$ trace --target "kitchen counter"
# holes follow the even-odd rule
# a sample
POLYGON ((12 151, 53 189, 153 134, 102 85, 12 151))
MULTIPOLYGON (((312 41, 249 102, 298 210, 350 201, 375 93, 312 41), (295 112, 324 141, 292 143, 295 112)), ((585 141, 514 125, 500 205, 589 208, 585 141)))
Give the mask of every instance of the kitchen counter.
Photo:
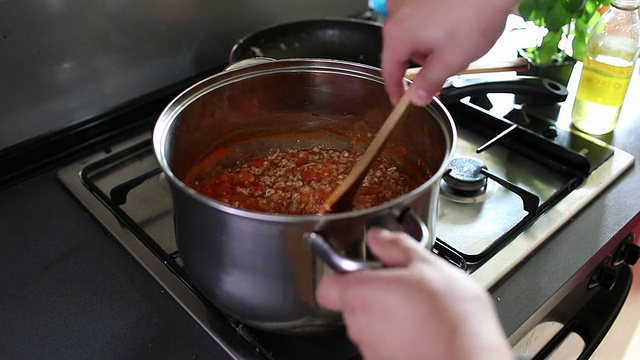
MULTIPOLYGON (((57 358, 72 359, 131 358, 142 359, 227 358, 219 347, 149 274, 90 216, 59 182, 54 168, 0 192, 0 243, 4 256, 0 277, 2 320, 0 327, 0 358, 57 358)), ((611 240, 623 238, 631 229, 630 221, 637 220, 640 209, 640 168, 634 166, 557 233, 492 291, 506 332, 514 337, 519 336, 519 331, 538 320, 581 280, 588 275, 587 264, 600 258, 614 246, 611 240)), ((628 100, 622 112, 619 126, 607 141, 640 159, 640 145, 635 134, 640 134, 640 103, 628 100)), ((628 93, 640 94, 640 82, 637 75, 628 93)))
MULTIPOLYGON (((594 360, 635 360, 640 358, 640 266, 632 267, 634 278, 626 301, 614 323, 593 354, 589 359, 594 360)), ((518 343, 515 348, 518 354, 525 356, 535 354, 555 333, 562 325, 548 322, 535 328, 530 334, 518 343)), ((548 360, 558 360, 575 359, 580 352, 583 345, 582 341, 575 336, 571 338, 550 356, 548 360)))
MULTIPOLYGON (((593 267, 607 255, 634 227, 640 220, 640 168, 634 164, 631 168, 543 245, 511 275, 502 283, 492 289, 505 330, 515 339, 523 336, 522 330, 537 322, 574 287, 587 276, 593 267)), ((635 163, 640 159, 640 144, 637 140, 637 136, 640 132, 640 104, 633 99, 633 94, 640 94, 640 75, 636 69, 630 85, 617 127, 613 133, 596 137, 636 157, 635 163)), ((570 95, 560 108, 558 128, 570 128, 570 114, 574 95, 570 95)), ((580 62, 576 67, 568 86, 569 90, 576 89, 581 67, 580 62)))

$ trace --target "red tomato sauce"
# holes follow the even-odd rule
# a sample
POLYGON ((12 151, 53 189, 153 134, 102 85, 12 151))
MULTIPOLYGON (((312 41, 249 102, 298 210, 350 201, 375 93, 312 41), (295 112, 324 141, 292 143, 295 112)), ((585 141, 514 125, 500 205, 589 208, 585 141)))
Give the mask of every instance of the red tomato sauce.
MULTIPOLYGON (((250 160, 219 171, 213 176, 197 176, 191 173, 187 178, 187 184, 202 194, 231 206, 247 210, 278 214, 297 215, 318 214, 326 198, 348 174, 355 164, 361 154, 353 152, 321 148, 317 146, 306 150, 295 149, 272 151, 265 157, 250 160)), ((373 207, 394 199, 413 190, 420 184, 401 172, 398 168, 381 155, 372 165, 354 199, 353 210, 373 207)), ((198 169, 212 173, 201 166, 198 169)))

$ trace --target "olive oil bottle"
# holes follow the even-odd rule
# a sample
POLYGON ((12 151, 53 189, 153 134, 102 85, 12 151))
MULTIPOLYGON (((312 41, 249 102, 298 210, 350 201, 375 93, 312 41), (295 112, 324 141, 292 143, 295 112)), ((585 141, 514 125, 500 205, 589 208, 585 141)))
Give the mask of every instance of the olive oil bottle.
MULTIPOLYGON (((600 135, 612 132, 617 124, 620 112, 640 49, 640 22, 638 11, 640 0, 611 0, 611 6, 592 30, 583 63, 583 67, 572 113, 572 120, 573 126, 582 131, 593 135, 600 135)), ((640 93, 639 98, 635 101, 640 101, 640 93)))

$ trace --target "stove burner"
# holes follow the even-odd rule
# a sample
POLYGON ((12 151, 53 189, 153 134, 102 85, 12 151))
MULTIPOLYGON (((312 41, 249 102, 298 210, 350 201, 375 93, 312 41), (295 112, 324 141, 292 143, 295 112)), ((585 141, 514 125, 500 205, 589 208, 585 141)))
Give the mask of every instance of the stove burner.
POLYGON ((481 171, 488 168, 479 160, 469 157, 460 157, 452 160, 449 166, 449 171, 445 174, 443 179, 450 189, 456 192, 457 195, 467 194, 470 196, 475 196, 485 191, 487 186, 487 176, 481 171))

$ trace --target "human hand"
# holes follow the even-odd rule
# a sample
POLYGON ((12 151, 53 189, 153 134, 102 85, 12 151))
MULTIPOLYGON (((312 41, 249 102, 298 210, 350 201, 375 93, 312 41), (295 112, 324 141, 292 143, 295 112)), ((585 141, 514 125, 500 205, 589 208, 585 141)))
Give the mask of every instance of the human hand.
POLYGON ((367 243, 370 249, 387 268, 359 271, 347 274, 333 274, 323 277, 317 289, 316 295, 319 303, 329 309, 342 312, 349 337, 359 349, 363 357, 368 360, 407 359, 472 359, 476 360, 487 359, 498 360, 511 358, 511 351, 502 329, 489 294, 462 271, 423 248, 407 234, 374 229, 367 233, 367 243))
POLYGON ((504 30, 507 16, 515 7, 517 0, 494 0, 490 1, 460 0, 435 1, 430 0, 386 0, 388 15, 383 27, 382 71, 387 92, 392 102, 396 104, 404 91, 402 79, 410 60, 423 67, 417 75, 410 89, 412 101, 415 105, 422 106, 430 102, 439 91, 448 77, 466 68, 470 63, 486 53, 493 45, 504 30))

